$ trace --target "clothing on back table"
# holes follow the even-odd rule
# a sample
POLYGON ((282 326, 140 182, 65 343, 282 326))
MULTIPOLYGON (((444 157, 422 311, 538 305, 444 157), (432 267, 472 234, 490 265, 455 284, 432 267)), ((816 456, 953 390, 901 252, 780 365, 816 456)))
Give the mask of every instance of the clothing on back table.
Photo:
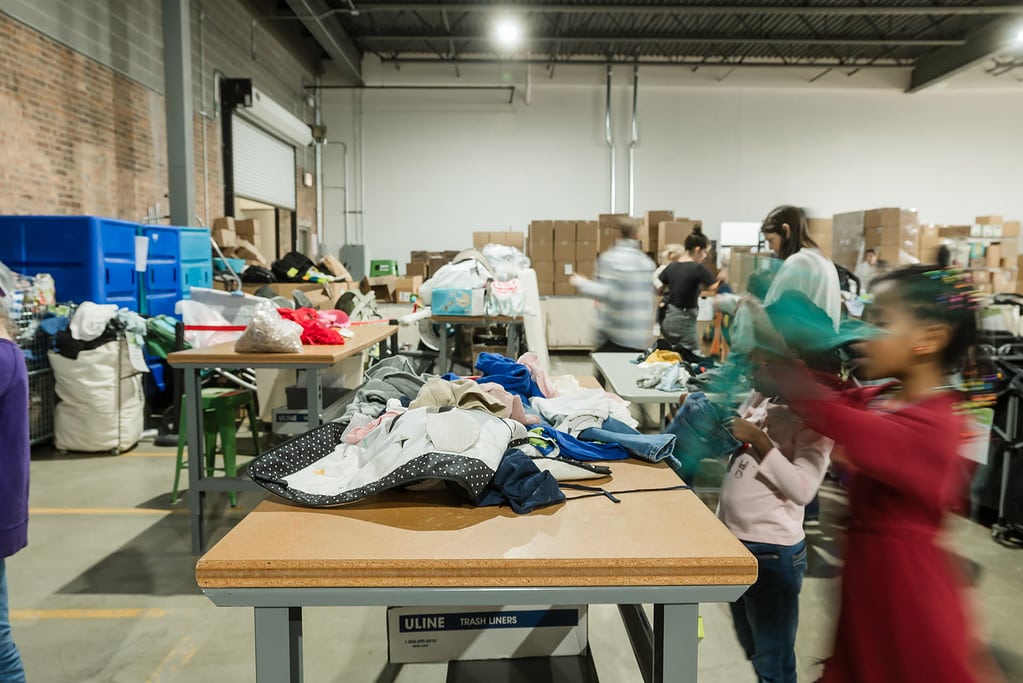
POLYGON ((715 282, 715 278, 707 268, 700 264, 692 261, 670 263, 660 274, 660 280, 669 288, 668 302, 678 308, 685 309, 697 308, 700 293, 704 287, 710 286, 715 282))

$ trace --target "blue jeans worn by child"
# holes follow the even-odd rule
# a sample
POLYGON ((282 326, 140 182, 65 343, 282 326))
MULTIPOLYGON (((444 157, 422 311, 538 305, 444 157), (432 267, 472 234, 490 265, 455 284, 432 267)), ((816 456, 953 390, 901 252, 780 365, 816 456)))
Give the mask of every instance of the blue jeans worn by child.
POLYGON ((723 413, 701 392, 694 392, 689 394, 664 433, 675 435, 674 455, 682 465, 678 472, 684 481, 690 484, 697 470, 700 460, 707 458, 712 459, 724 458, 734 452, 742 445, 731 433, 725 425, 723 413))
POLYGON ((756 583, 734 603, 730 605, 737 637, 756 673, 758 683, 796 683, 796 661, 794 649, 799 615, 799 596, 803 578, 807 568, 807 552, 805 539, 794 545, 786 546, 762 543, 742 542, 758 560, 758 577, 756 583))
POLYGON ((10 625, 5 560, 0 557, 0 683, 25 683, 26 679, 19 652, 13 640, 10 625))

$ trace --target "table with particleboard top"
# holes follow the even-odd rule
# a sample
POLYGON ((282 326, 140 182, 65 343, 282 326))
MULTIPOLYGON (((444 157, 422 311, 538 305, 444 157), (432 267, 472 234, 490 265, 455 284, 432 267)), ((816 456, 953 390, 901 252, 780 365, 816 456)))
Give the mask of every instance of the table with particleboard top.
POLYGON ((353 328, 354 335, 342 345, 304 345, 302 351, 297 353, 239 353, 234 350, 234 341, 208 347, 179 351, 168 354, 167 361, 170 367, 184 370, 188 456, 188 498, 193 552, 198 556, 205 548, 204 517, 206 491, 229 491, 258 487, 249 478, 231 477, 207 477, 204 472, 203 415, 199 374, 202 370, 212 368, 232 369, 241 368, 306 370, 308 429, 318 427, 322 405, 322 390, 318 373, 379 343, 384 354, 383 344, 397 333, 397 326, 385 323, 360 325, 353 328))
POLYGON ((524 515, 516 515, 505 507, 471 507, 445 492, 392 491, 341 508, 309 509, 265 500, 198 561, 195 574, 200 588, 216 605, 254 607, 257 682, 302 680, 302 608, 309 606, 469 606, 557 604, 618 604, 645 680, 652 683, 696 681, 699 602, 734 602, 757 578, 757 561, 690 490, 678 490, 679 478, 666 466, 630 460, 612 463, 612 480, 595 482, 618 496, 619 504, 602 495, 574 499, 524 515), (654 623, 651 628, 641 604, 654 604, 654 623))

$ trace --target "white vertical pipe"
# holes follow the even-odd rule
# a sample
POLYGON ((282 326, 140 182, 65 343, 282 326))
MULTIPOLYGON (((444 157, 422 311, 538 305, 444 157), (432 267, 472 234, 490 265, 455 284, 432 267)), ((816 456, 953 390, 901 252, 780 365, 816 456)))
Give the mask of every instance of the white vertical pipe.
POLYGON ((612 66, 609 62, 607 66, 606 77, 606 100, 605 123, 605 137, 609 150, 610 174, 610 213, 616 213, 616 155, 612 132, 612 116, 611 112, 612 100, 612 66))
POLYGON ((638 63, 634 67, 633 97, 632 108, 632 120, 631 137, 629 147, 629 166, 628 170, 629 178, 629 216, 635 216, 635 149, 639 141, 638 130, 638 63))

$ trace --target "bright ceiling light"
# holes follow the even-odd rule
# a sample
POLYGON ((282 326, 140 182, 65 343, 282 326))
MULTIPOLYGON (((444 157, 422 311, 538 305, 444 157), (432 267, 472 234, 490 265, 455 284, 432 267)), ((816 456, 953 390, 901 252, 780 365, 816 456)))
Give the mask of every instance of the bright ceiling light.
POLYGON ((495 24, 493 37, 498 46, 505 49, 514 49, 520 47, 523 41, 523 30, 521 25, 515 18, 507 17, 500 17, 495 24))

